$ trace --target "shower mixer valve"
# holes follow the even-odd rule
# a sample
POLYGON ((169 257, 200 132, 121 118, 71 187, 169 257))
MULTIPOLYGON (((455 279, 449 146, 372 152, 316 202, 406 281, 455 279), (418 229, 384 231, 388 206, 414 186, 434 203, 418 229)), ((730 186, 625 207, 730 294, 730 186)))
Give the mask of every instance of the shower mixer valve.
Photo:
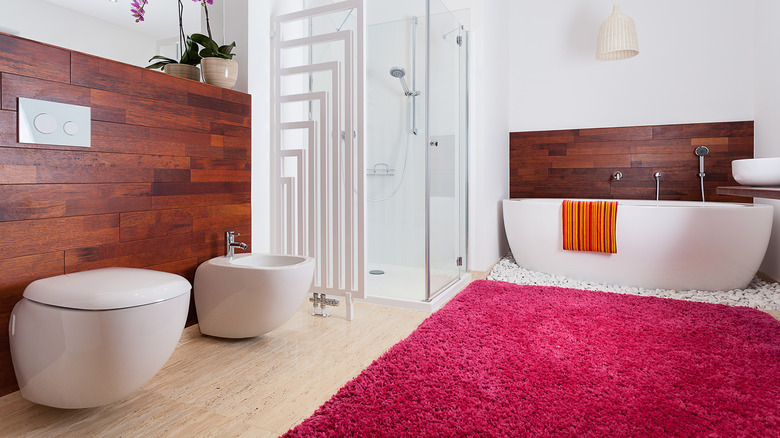
POLYGON ((334 307, 339 305, 339 300, 331 298, 327 298, 325 293, 313 293, 311 298, 309 300, 312 304, 312 315, 315 316, 329 317, 330 313, 325 310, 327 306, 332 306, 334 307))

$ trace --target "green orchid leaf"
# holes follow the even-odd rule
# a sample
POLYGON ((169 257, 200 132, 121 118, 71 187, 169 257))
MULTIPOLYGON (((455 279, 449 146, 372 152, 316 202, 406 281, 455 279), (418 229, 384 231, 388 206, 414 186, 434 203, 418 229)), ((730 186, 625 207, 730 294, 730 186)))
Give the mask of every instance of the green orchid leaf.
POLYGON ((162 70, 164 67, 166 65, 171 64, 176 62, 167 62, 164 61, 160 62, 154 63, 144 68, 151 69, 158 69, 162 70))
POLYGON ((236 45, 235 41, 230 44, 231 45, 226 45, 220 46, 218 50, 221 54, 226 55, 230 55, 232 51, 236 46, 236 45))
POLYGON ((185 64, 193 65, 197 65, 201 62, 201 57, 198 52, 198 46, 192 39, 188 37, 185 43, 185 50, 181 58, 180 63, 185 64))
POLYGON ((150 62, 156 59, 158 59, 156 60, 166 61, 165 63, 177 63, 177 61, 168 57, 167 57, 160 55, 156 55, 149 59, 149 63, 150 62))
POLYGON ((195 33, 190 36, 191 40, 200 45, 206 47, 210 44, 211 39, 207 36, 202 34, 195 33))
POLYGON ((227 59, 232 59, 233 56, 232 51, 236 46, 235 41, 228 45, 218 46, 214 40, 203 34, 191 34, 191 40, 204 48, 199 51, 199 56, 203 58, 208 57, 219 57, 227 59))
POLYGON ((156 55, 150 58, 149 62, 156 60, 158 60, 158 62, 153 63, 146 67, 148 69, 158 69, 162 70, 164 66, 168 64, 177 63, 177 61, 173 59, 160 55, 156 55))
POLYGON ((214 48, 218 47, 216 43, 211 39, 207 36, 202 34, 192 34, 191 39, 199 45, 205 47, 200 52, 200 56, 205 57, 216 56, 213 52, 214 48))

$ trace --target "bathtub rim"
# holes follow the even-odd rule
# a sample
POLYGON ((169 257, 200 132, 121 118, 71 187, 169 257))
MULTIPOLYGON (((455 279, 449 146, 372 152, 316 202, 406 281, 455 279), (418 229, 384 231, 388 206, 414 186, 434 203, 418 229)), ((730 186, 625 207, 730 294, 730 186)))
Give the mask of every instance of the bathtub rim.
POLYGON ((577 201, 616 201, 619 205, 643 208, 658 208, 662 207, 683 208, 689 207, 694 208, 716 208, 720 207, 727 208, 746 207, 757 208, 773 208, 773 206, 768 204, 740 202, 710 201, 666 200, 651 200, 629 199, 620 198, 616 199, 592 198, 532 198, 526 197, 524 198, 506 198, 502 200, 503 203, 510 202, 527 202, 554 203, 561 204, 564 200, 577 201))

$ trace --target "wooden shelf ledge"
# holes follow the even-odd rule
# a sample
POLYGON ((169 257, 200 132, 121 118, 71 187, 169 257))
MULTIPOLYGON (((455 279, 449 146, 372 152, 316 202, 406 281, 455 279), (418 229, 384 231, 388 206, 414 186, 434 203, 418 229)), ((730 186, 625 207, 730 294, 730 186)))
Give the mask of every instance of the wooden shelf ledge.
POLYGON ((743 186, 725 186, 717 188, 717 194, 721 195, 725 195, 745 197, 756 197, 774 199, 780 199, 780 187, 765 187, 743 186))

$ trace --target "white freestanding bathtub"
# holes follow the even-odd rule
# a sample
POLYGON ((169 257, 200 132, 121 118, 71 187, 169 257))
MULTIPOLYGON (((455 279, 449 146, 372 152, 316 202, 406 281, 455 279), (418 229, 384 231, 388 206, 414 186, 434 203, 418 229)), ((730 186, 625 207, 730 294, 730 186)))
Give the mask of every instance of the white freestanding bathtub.
POLYGON ((772 225, 773 210, 771 205, 709 202, 618 200, 616 234, 617 254, 591 252, 567 251, 562 250, 562 199, 523 198, 503 200, 503 211, 506 232, 510 247, 518 265, 530 270, 582 280, 650 289, 694 290, 728 290, 745 287, 757 272, 767 248, 772 225))

